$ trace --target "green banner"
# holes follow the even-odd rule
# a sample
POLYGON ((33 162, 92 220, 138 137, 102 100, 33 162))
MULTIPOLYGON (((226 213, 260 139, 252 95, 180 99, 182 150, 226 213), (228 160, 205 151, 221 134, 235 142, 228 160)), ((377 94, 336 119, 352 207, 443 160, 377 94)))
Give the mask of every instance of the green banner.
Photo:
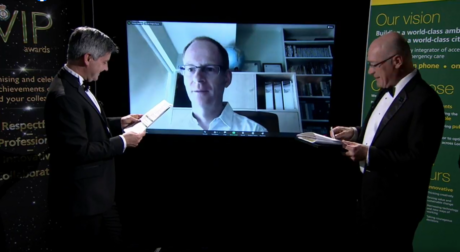
MULTIPOLYGON (((460 215, 459 211, 460 201, 455 197, 460 195, 460 173, 458 161, 460 152, 460 104, 460 85, 456 84, 460 81, 460 1, 434 1, 410 3, 400 3, 394 0, 385 5, 384 0, 374 1, 371 8, 369 29, 368 46, 374 39, 391 31, 399 32, 406 38, 411 47, 414 66, 420 70, 422 76, 437 92, 443 100, 445 112, 445 129, 441 147, 433 168, 425 218, 419 226, 414 242, 414 251, 460 251, 460 215)), ((368 70, 366 64, 366 72, 363 101, 363 122, 379 90, 373 77, 367 74, 368 70)))

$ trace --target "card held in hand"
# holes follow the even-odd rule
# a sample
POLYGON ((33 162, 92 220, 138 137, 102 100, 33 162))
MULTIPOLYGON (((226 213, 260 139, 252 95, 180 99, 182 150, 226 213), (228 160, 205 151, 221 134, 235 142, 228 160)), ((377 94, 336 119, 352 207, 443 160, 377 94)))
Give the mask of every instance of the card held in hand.
POLYGON ((305 132, 297 135, 297 138, 304 141, 317 144, 326 145, 337 145, 341 146, 342 144, 343 143, 339 140, 311 132, 305 132))
POLYGON ((149 127, 160 117, 169 109, 173 106, 173 105, 165 100, 163 100, 158 104, 151 109, 140 118, 140 122, 132 126, 128 127, 123 130, 126 132, 131 132, 140 133, 144 131, 149 127))

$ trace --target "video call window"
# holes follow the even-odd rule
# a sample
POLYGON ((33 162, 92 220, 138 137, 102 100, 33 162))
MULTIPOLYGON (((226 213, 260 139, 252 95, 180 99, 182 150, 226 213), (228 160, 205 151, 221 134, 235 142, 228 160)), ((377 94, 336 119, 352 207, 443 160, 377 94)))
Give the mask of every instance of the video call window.
POLYGON ((231 135, 235 132, 242 132, 248 135, 291 136, 301 132, 311 131, 327 135, 328 129, 330 95, 335 27, 331 25, 255 24, 166 22, 148 21, 127 21, 130 112, 143 114, 163 100, 174 105, 148 129, 148 133, 200 134, 206 132, 231 135))

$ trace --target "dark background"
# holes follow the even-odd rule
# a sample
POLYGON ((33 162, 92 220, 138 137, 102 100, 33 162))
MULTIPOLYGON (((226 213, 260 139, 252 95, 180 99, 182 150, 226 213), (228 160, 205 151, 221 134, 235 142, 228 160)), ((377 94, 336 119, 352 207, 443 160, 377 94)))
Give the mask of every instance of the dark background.
MULTIPOLYGON (((348 248, 358 238, 354 236, 352 224, 356 190, 358 186, 357 167, 351 167, 338 152, 318 150, 290 138, 242 138, 195 136, 147 135, 137 149, 129 150, 117 160, 118 176, 118 200, 129 232, 136 241, 162 246, 213 246, 221 248, 253 249, 258 251, 291 247, 300 250, 321 244, 326 248, 348 248)), ((250 6, 233 3, 210 2, 168 3, 147 4, 133 1, 128 4, 118 5, 112 2, 96 0, 94 4, 94 26, 112 37, 121 49, 119 55, 113 55, 109 67, 109 73, 102 73, 97 85, 97 98, 103 101, 108 116, 121 116, 129 113, 129 99, 126 30, 125 20, 267 23, 336 24, 336 30, 332 93, 330 117, 331 126, 344 125, 356 126, 360 124, 369 9, 369 3, 362 2, 358 7, 364 11, 350 14, 328 1, 309 1, 305 3, 262 4, 250 6)))
MULTIPOLYGON (((39 2, 35 0, 1 0, 0 4, 5 5, 11 16, 7 21, 0 21, 1 29, 5 34, 15 11, 18 13, 7 42, 0 40, 0 76, 27 77, 53 77, 64 63, 66 58, 66 44, 72 29, 82 24, 82 1, 51 0, 46 2, 39 2), (50 30, 37 30, 37 45, 33 39, 32 12, 50 13, 54 22, 50 30), (38 53, 24 52, 24 47, 45 48, 49 48, 49 53, 38 53), (23 30, 22 16, 25 12, 25 24, 27 35, 27 44, 23 40, 23 30), (19 71, 19 67, 25 67, 29 70, 23 72, 19 71)), ((0 172, 1 176, 0 185, 0 251, 44 251, 48 248, 47 237, 50 225, 47 207, 47 188, 48 176, 41 174, 37 175, 36 171, 42 171, 48 168, 48 160, 45 159, 47 144, 24 147, 0 147, 0 172), (27 178, 19 178, 27 175, 27 178)), ((39 102, 28 102, 8 103, 4 102, 0 104, 0 123, 23 123, 34 122, 43 120, 43 101, 39 102), (31 106, 32 110, 24 109, 31 106)), ((2 127, 0 138, 9 140, 18 138, 27 139, 42 138, 46 137, 44 129, 27 130, 23 132, 6 130, 2 127)), ((46 83, 35 82, 17 84, 0 83, 4 87, 43 87, 43 92, 19 93, 0 92, 1 96, 27 97, 46 96, 46 83)), ((48 24, 48 20, 42 16, 36 16, 36 25, 42 27, 48 24)))

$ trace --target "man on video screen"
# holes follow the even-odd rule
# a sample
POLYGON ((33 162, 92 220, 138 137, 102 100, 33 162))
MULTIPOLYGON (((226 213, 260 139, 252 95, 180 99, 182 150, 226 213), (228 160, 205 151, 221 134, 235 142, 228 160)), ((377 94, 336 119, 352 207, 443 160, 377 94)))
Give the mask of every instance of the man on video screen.
POLYGON ((218 42, 208 37, 198 37, 193 40, 185 47, 183 55, 183 64, 180 68, 184 78, 184 82, 187 94, 191 102, 192 110, 191 118, 187 122, 187 129, 194 130, 243 131, 260 132, 267 132, 266 128, 244 116, 235 113, 229 103, 223 101, 224 90, 231 84, 232 78, 232 73, 229 67, 229 58, 226 49, 218 42))

